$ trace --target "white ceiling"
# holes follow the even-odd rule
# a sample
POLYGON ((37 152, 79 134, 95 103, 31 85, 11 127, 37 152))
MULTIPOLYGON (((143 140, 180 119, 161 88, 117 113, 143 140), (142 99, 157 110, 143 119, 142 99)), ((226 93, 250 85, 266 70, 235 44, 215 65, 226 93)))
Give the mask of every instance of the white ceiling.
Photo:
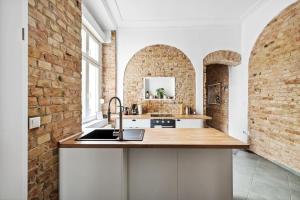
POLYGON ((100 0, 105 4, 106 4, 116 22, 118 27, 173 27, 196 26, 210 25, 231 24, 235 24, 240 23, 243 18, 267 0, 100 0))

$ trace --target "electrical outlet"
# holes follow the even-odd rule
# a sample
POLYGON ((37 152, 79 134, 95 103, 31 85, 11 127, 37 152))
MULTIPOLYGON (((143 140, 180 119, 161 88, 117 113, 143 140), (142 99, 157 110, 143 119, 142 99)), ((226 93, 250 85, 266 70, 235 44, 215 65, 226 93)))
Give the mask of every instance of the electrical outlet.
POLYGON ((40 117, 35 117, 33 118, 29 118, 29 129, 39 128, 40 127, 41 119, 40 117))
POLYGON ((243 129, 243 134, 248 135, 248 131, 244 130, 243 129))

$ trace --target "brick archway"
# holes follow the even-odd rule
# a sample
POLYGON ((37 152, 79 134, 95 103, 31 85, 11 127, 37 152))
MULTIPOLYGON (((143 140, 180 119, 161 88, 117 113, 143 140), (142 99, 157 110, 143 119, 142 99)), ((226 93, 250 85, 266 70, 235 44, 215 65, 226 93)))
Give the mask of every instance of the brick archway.
POLYGON ((228 66, 236 66, 240 64, 241 62, 241 56, 239 53, 229 50, 219 50, 210 53, 205 56, 203 60, 203 104, 203 113, 206 114, 206 98, 207 88, 205 87, 206 85, 206 70, 208 65, 212 65, 216 64, 228 66))
POLYGON ((227 50, 219 50, 208 54, 203 60, 204 67, 205 66, 213 64, 220 64, 230 66, 235 66, 240 64, 241 62, 241 55, 238 53, 233 51, 227 50))
POLYGON ((204 113, 212 117, 213 119, 207 122, 207 125, 215 128, 220 130, 224 132, 228 132, 228 118, 229 96, 229 75, 228 66, 238 66, 241 62, 241 56, 239 53, 228 50, 219 50, 208 54, 203 60, 203 109, 204 113), (219 88, 219 97, 220 103, 212 103, 208 105, 208 101, 207 97, 208 87, 215 87, 217 84, 219 88))
POLYGON ((300 24, 300 1, 297 1, 285 9, 269 22, 257 39, 250 56, 248 70, 248 123, 250 142, 250 148, 253 152, 299 173, 300 173, 300 161, 299 157, 300 151, 300 105, 300 100, 299 96, 300 86, 300 39, 300 34, 299 30, 300 24))
POLYGON ((135 103, 143 105, 143 110, 150 113, 157 112, 161 112, 178 114, 182 105, 191 107, 195 111, 196 99, 195 92, 196 94, 196 82, 195 78, 196 76, 193 64, 183 51, 175 47, 163 44, 157 44, 153 45, 147 46, 135 53, 128 63, 124 73, 124 78, 123 97, 124 105, 130 107, 131 104, 135 103), (144 77, 175 77, 176 81, 176 94, 174 100, 166 101, 154 101, 144 100, 142 92, 144 85, 144 77))

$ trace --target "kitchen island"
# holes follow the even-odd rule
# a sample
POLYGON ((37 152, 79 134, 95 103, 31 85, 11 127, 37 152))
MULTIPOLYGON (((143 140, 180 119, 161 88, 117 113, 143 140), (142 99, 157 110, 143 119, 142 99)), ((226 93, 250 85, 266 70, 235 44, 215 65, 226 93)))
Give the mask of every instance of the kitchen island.
POLYGON ((232 200, 232 149, 241 148, 248 148, 248 145, 237 140, 213 128, 203 128, 197 129, 193 128, 191 129, 145 129, 145 132, 143 141, 77 141, 75 140, 80 134, 75 135, 69 138, 60 141, 59 158, 60 184, 60 199, 87 199, 91 200, 95 199, 116 200, 148 200, 159 199, 163 200, 186 199, 192 200, 196 199, 215 200, 232 200))

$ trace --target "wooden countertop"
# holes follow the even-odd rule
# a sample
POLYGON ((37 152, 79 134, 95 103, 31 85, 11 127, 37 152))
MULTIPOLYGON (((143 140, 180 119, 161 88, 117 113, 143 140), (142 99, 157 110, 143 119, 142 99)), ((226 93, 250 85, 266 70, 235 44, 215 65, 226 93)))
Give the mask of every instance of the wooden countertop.
POLYGON ((75 140, 81 133, 76 134, 59 142, 59 147, 62 148, 215 148, 219 149, 248 148, 249 145, 231 137, 231 136, 212 128, 191 128, 187 129, 165 128, 163 129, 157 128, 145 129, 145 132, 143 141, 77 141, 75 140))
MULTIPOLYGON (((167 119, 197 119, 210 120, 213 119, 209 116, 203 115, 185 115, 173 114, 173 116, 171 117, 151 117, 151 114, 149 113, 145 114, 139 115, 123 115, 123 118, 126 119, 162 119, 160 118, 167 119)), ((118 115, 115 115, 115 118, 118 118, 118 115)))

